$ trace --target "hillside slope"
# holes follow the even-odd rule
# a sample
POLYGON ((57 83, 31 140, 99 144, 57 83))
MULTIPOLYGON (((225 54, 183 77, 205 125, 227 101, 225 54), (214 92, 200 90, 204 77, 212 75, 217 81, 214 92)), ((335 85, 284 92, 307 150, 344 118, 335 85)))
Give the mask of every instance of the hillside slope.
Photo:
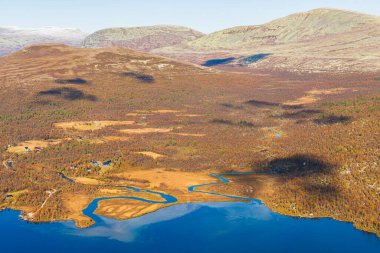
POLYGON ((247 66, 262 69, 275 69, 297 71, 376 71, 380 69, 380 17, 353 12, 331 9, 318 9, 307 12, 295 14, 281 18, 260 26, 249 26, 237 27, 217 32, 187 43, 185 44, 154 51, 156 53, 184 59, 199 63, 203 63, 211 58, 224 58, 233 57, 230 65, 247 66))
POLYGON ((100 30, 88 36, 84 41, 83 45, 90 48, 109 47, 123 47, 143 51, 149 51, 156 48, 170 46, 202 37, 204 34, 189 28, 177 26, 148 26, 144 27, 118 28, 111 28, 100 30))
POLYGON ((85 38, 86 34, 78 29, 66 28, 51 27, 39 28, 34 28, 26 29, 11 27, 0 27, 0 56, 5 55, 18 50, 26 46, 36 44, 56 43, 69 45, 76 46, 80 45, 84 38, 85 38))
POLYGON ((267 45, 275 45, 299 42, 312 42, 316 38, 339 35, 343 33, 351 33, 354 35, 361 35, 368 34, 379 35, 380 18, 348 11, 343 11, 331 9, 318 9, 307 12, 295 14, 275 20, 266 24, 259 26, 248 26, 236 27, 214 33, 196 40, 188 43, 188 44, 196 49, 216 50, 223 49, 248 49, 254 46, 267 45))

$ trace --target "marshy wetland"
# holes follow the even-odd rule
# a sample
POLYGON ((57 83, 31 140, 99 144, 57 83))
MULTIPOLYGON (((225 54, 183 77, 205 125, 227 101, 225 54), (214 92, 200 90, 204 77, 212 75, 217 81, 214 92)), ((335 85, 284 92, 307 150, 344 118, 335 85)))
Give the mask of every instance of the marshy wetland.
POLYGON ((1 166, 0 173, 0 216, 3 232, 1 241, 6 249, 9 238, 33 232, 31 237, 26 236, 25 244, 43 248, 67 241, 58 251, 90 249, 139 250, 158 249, 169 252, 194 252, 195 248, 189 244, 189 236, 196 245, 209 244, 196 251, 246 252, 255 247, 263 251, 304 252, 308 244, 315 244, 315 251, 353 252, 362 247, 371 252, 379 248, 380 219, 379 182, 379 84, 372 74, 322 74, 262 73, 215 70, 177 62, 168 59, 123 49, 78 49, 62 46, 53 45, 30 47, 0 60, 1 87, 0 126, 1 166), (292 237, 301 239, 296 246, 292 237), (38 241, 34 237, 49 238, 38 241))
MULTIPOLYGON (((147 193, 151 199, 139 197, 125 196, 103 197, 95 199, 83 210, 83 214, 91 218, 94 224, 87 228, 80 229, 71 222, 54 222, 46 224, 35 225, 18 220, 16 211, 6 210, 0 213, 0 217, 8 242, 20 235, 27 238, 22 245, 10 247, 6 245, 4 250, 11 250, 15 252, 22 252, 30 248, 40 248, 42 252, 50 252, 50 247, 65 242, 63 247, 56 248, 55 252, 75 252, 109 250, 120 252, 125 250, 138 251, 147 251, 156 250, 168 252, 208 252, 216 250, 220 252, 247 252, 253 247, 261 252, 272 252, 276 251, 287 252, 320 252, 324 251, 335 252, 356 252, 360 251, 371 252, 377 252, 380 242, 375 235, 366 234, 355 229, 349 224, 328 219, 292 218, 273 212, 260 201, 256 199, 201 190, 203 188, 211 185, 226 184, 231 182, 227 177, 258 175, 255 173, 225 172, 227 173, 211 173, 210 176, 220 181, 190 186, 187 191, 223 197, 234 200, 233 202, 209 202, 178 204, 175 197, 163 193, 126 186, 113 186, 131 190, 138 193, 143 192, 147 193), (111 200, 128 201, 121 204, 134 213, 140 215, 120 217, 116 219, 110 218, 97 213, 100 202, 107 206, 111 200), (44 237, 48 242, 42 247, 37 237, 44 237), (138 201, 151 208, 148 212, 139 206, 138 201), (300 242, 296 244, 291 241, 296 237, 300 242), (152 195, 158 196, 162 200, 152 199, 152 195), (170 205, 163 208, 159 205, 170 205), (310 244, 315 246, 310 250, 310 244), (193 238, 189 243, 189 236, 193 238), (273 244, 269 240, 278 242, 273 244), (208 246, 199 248, 203 244, 208 246)), ((66 177, 68 183, 76 183, 76 181, 66 177)), ((128 210, 122 212, 127 215, 128 210)))

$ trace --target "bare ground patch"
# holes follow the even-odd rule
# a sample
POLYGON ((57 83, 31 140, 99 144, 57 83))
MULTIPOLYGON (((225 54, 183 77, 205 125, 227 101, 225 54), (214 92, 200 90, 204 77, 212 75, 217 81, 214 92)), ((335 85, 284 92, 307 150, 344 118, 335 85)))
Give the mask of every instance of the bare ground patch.
POLYGON ((7 149, 8 152, 13 153, 23 153, 31 151, 38 151, 51 145, 56 145, 66 140, 71 140, 68 138, 66 139, 60 139, 40 140, 32 140, 19 143, 15 146, 12 146, 7 149))
POLYGON ((136 152, 134 153, 150 157, 154 159, 157 159, 162 158, 167 156, 163 155, 153 152, 149 151, 144 151, 142 152, 136 152))
POLYGON ((141 134, 158 133, 167 133, 173 130, 171 129, 173 128, 142 128, 140 129, 126 129, 120 130, 120 132, 128 134, 141 134))
POLYGON ((194 117, 200 117, 204 115, 198 114, 176 114, 177 117, 191 117, 189 118, 194 117))
POLYGON ((198 137, 202 137, 206 136, 206 134, 192 133, 173 133, 173 134, 181 136, 185 136, 198 137))
POLYGON ((320 96, 322 95, 326 95, 339 94, 344 92, 348 89, 344 88, 336 88, 332 89, 314 89, 307 92, 306 95, 295 100, 286 102, 283 104, 289 106, 294 106, 308 104, 313 103, 321 99, 320 96))
POLYGON ((70 130, 70 129, 74 130, 83 131, 92 131, 101 129, 109 126, 130 125, 135 124, 135 121, 78 121, 76 122, 67 122, 55 123, 54 126, 58 128, 62 128, 66 130, 70 130))
POLYGON ((75 182, 88 185, 101 185, 102 183, 102 182, 98 180, 93 178, 83 177, 76 177, 72 178, 75 182))

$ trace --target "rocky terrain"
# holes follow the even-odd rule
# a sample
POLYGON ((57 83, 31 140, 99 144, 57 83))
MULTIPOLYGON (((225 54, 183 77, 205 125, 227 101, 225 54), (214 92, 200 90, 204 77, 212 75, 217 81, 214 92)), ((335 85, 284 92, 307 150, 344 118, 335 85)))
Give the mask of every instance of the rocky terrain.
POLYGON ((186 27, 176 26, 148 26, 144 27, 116 28, 111 28, 100 30, 90 35, 84 40, 83 45, 85 47, 93 48, 106 47, 122 47, 142 51, 149 51, 153 49, 170 46, 189 41, 202 37, 202 33, 186 27))
POLYGON ((2 56, 18 50, 26 46, 36 44, 59 43, 74 46, 79 46, 83 40, 85 38, 86 34, 78 29, 68 28, 49 27, 41 28, 35 28, 25 29, 14 27, 0 27, 0 56, 2 56))
POLYGON ((259 26, 246 26, 236 27, 216 32, 193 41, 170 47, 154 50, 155 53, 169 56, 202 64, 213 66, 221 65, 246 66, 259 69, 274 69, 309 72, 332 71, 375 71, 380 69, 380 17, 347 11, 331 9, 318 9, 307 12, 294 14, 259 26))

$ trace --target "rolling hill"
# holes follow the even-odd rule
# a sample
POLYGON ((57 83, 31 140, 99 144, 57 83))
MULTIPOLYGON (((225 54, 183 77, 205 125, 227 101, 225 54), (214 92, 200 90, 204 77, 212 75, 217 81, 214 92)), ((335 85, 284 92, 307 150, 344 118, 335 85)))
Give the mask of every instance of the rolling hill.
POLYGON ((147 26, 145 27, 117 28, 111 28, 100 30, 86 37, 83 43, 84 47, 94 48, 105 47, 122 47, 142 51, 149 51, 153 49, 170 46, 189 41, 202 37, 204 34, 189 28, 178 26, 147 26))
POLYGON ((210 65, 223 65, 244 66, 261 69, 270 69, 313 72, 326 71, 376 71, 380 69, 380 21, 380 17, 353 12, 333 9, 316 9, 308 12, 295 14, 258 26, 246 26, 236 27, 216 32, 193 41, 171 47, 155 50, 155 53, 166 55, 207 65, 207 60, 213 60, 210 65))

